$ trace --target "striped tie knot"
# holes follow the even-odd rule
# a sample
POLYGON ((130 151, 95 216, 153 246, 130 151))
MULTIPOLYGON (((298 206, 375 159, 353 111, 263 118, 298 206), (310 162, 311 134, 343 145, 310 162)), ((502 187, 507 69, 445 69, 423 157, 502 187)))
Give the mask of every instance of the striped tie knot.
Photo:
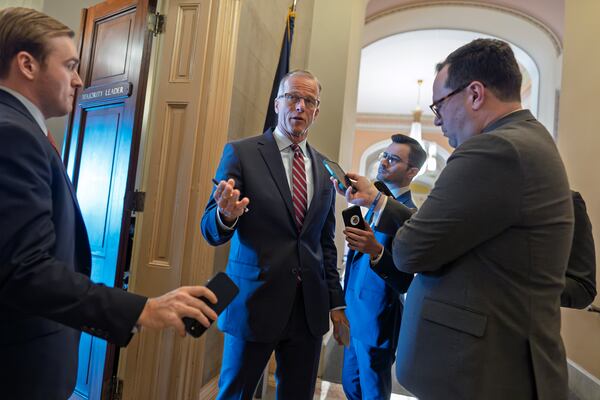
POLYGON ((297 144, 293 144, 290 146, 294 153, 292 171, 292 197, 294 208, 294 216, 297 227, 299 231, 301 230, 304 220, 307 208, 307 187, 304 157, 301 148, 297 144))

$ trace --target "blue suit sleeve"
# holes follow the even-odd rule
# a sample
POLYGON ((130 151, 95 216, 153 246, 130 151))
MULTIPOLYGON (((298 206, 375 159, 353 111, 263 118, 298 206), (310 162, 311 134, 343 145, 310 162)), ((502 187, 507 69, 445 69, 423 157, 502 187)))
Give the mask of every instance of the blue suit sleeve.
MULTIPOLYGON (((201 231, 206 241, 213 246, 217 246, 225 243, 230 240, 236 230, 225 230, 220 227, 217 220, 217 216, 218 208, 214 196, 215 187, 213 187, 209 200, 206 206, 201 222, 201 231)), ((243 194, 243 189, 242 170, 240 160, 236 153, 233 145, 230 143, 225 146, 215 177, 217 181, 230 179, 234 179, 235 183, 235 187, 243 194)))

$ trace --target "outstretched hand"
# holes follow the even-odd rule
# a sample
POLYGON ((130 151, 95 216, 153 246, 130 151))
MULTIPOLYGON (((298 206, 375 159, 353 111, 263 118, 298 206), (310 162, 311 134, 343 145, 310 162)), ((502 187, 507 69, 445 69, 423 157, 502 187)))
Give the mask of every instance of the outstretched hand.
POLYGON ((217 297, 212 291, 203 286, 188 286, 178 288, 161 296, 148 299, 138 319, 137 324, 145 328, 154 329, 161 329, 169 327, 175 328, 179 335, 185 337, 185 326, 182 320, 183 317, 188 317, 198 320, 204 327, 210 327, 210 320, 217 320, 217 314, 203 301, 197 297, 204 297, 213 304, 217 304, 217 297))
POLYGON ((239 199, 241 194, 239 190, 235 188, 235 182, 232 178, 225 181, 220 181, 217 186, 215 191, 213 197, 219 209, 223 222, 231 224, 244 213, 250 201, 247 197, 239 199))

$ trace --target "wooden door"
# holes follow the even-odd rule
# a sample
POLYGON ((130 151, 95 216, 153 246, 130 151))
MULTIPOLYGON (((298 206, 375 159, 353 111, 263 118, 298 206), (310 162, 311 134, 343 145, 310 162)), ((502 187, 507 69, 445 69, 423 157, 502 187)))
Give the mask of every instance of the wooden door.
MULTIPOLYGON (((131 223, 132 205, 124 200, 130 198, 134 188, 149 58, 152 34, 147 27, 148 14, 154 12, 156 0, 109 0, 83 10, 80 50, 80 72, 84 85, 78 92, 65 144, 64 157, 68 173, 73 182, 90 240, 92 255, 92 280, 109 286, 124 287, 123 275, 128 269, 128 248, 131 223)), ((83 333, 80 344, 78 378, 73 399, 94 399, 107 398, 118 349, 103 340, 83 333)))
MULTIPOLYGON (((226 139, 233 84, 240 0, 166 0, 159 3, 161 13, 165 14, 165 30, 154 42, 156 62, 153 72, 152 93, 148 116, 148 132, 144 139, 142 169, 138 183, 146 194, 145 211, 137 218, 132 261, 132 291, 154 296, 184 285, 204 283, 215 271, 214 249, 203 240, 199 227, 200 219, 213 185, 211 181, 226 139)), ((218 330, 212 328, 201 339, 180 338, 171 330, 145 330, 136 335, 119 359, 119 375, 123 380, 123 400, 190 400, 214 398, 221 353, 218 330)))

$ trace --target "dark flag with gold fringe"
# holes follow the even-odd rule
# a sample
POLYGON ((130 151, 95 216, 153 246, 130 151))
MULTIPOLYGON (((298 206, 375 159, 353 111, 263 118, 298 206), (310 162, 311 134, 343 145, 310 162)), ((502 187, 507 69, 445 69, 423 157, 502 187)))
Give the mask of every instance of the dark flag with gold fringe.
POLYGON ((291 50, 294 27, 296 0, 294 3, 289 9, 286 24, 279 60, 273 82, 271 94, 269 98, 268 107, 263 132, 270 128, 274 128, 277 124, 277 115, 274 109, 274 100, 277 96, 279 83, 282 78, 289 72, 289 62, 291 50))

